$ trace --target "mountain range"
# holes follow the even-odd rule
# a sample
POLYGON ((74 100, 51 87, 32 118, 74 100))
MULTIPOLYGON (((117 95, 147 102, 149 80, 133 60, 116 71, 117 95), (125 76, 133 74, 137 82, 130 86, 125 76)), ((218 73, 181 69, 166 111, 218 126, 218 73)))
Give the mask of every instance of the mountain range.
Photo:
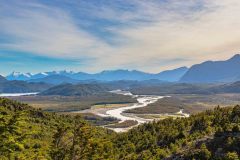
POLYGON ((53 86, 51 85, 46 83, 40 82, 37 83, 29 82, 15 80, 9 81, 2 76, 0 74, 0 93, 17 93, 34 92, 40 92, 46 90, 51 87, 53 86))
POLYGON ((80 81, 90 80, 103 81, 109 81, 130 80, 136 80, 140 81, 153 79, 165 81, 174 82, 178 81, 187 71, 189 69, 186 67, 183 67, 172 70, 169 70, 165 71, 155 74, 134 70, 130 71, 131 70, 115 70, 103 71, 99 73, 93 74, 86 73, 82 72, 77 72, 77 73, 70 71, 60 71, 44 72, 35 74, 27 73, 14 72, 7 76, 6 77, 7 80, 22 80, 32 82, 43 82, 52 84, 69 83, 77 83, 80 81))
POLYGON ((238 54, 225 61, 207 61, 203 63, 194 65, 191 67, 181 79, 180 81, 182 82, 193 83, 204 83, 223 82, 230 82, 239 81, 240 79, 240 55, 238 54))
POLYGON ((202 83, 215 83, 224 82, 222 83, 240 81, 240 55, 236 53, 236 55, 229 59, 225 61, 207 61, 200 64, 196 64, 189 68, 185 67, 177 68, 178 69, 169 70, 154 74, 135 70, 121 70, 123 69, 115 70, 108 70, 93 74, 82 72, 64 71, 60 71, 44 72, 35 74, 27 73, 14 72, 7 76, 6 77, 7 80, 21 80, 31 82, 42 82, 57 85, 63 83, 87 83, 95 81, 122 81, 120 80, 135 81, 158 80, 167 82, 171 82, 202 83))
POLYGON ((48 76, 55 75, 66 75, 70 74, 69 75, 73 73, 65 71, 58 71, 60 72, 55 71, 49 72, 43 72, 35 74, 29 73, 14 72, 16 71, 13 72, 7 76, 6 77, 7 80, 21 80, 26 81, 34 79, 39 79, 44 78, 48 76))

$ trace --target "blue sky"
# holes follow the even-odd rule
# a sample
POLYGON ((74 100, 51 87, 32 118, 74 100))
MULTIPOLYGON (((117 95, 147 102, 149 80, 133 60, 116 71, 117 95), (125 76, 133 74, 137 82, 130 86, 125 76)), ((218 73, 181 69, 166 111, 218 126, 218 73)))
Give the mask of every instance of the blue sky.
POLYGON ((104 70, 123 69, 135 69, 155 73, 166 69, 170 69, 183 66, 189 66, 209 59, 218 60, 226 59, 239 52, 240 34, 239 30, 240 26, 239 18, 240 14, 239 8, 240 4, 239 0, 214 0, 210 1, 204 0, 124 0, 77 0, 73 1, 65 0, 0 0, 0 74, 5 75, 12 71, 29 72, 37 73, 36 72, 56 70, 67 70, 91 72, 96 72, 104 70))

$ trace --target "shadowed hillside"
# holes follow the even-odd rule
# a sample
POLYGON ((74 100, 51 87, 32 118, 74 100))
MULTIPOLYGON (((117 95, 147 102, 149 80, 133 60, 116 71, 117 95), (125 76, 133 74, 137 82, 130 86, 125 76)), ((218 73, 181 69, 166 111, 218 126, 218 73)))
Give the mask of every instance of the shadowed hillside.
POLYGON ((107 90, 108 92, 108 88, 97 84, 80 84, 76 85, 68 84, 63 84, 61 85, 55 86, 39 94, 42 95, 54 95, 71 96, 85 96, 94 95, 102 93, 106 93, 107 90))
POLYGON ((6 82, 7 81, 4 77, 0 75, 0 84, 2 82, 6 82))
POLYGON ((8 81, 4 79, 0 80, 0 93, 19 93, 36 92, 40 92, 45 90, 51 87, 52 85, 44 83, 30 83, 23 81, 8 81))
POLYGON ((240 69, 239 71, 240 65, 240 55, 238 54, 236 55, 230 59, 225 61, 208 61, 201 64, 198 64, 191 67, 186 74, 182 77, 180 81, 183 82, 205 83, 214 82, 232 82, 240 80, 240 69))

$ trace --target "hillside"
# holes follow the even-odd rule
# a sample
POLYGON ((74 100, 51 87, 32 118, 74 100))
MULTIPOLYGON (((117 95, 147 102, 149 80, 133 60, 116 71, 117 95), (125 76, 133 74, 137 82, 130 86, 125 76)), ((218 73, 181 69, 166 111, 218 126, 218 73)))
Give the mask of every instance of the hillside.
POLYGON ((0 81, 0 93, 19 93, 36 92, 40 92, 45 90, 51 87, 52 85, 44 83, 30 83, 23 81, 7 81, 3 80, 5 81, 0 81))
POLYGON ((149 86, 143 86, 141 87, 137 86, 130 89, 130 90, 133 94, 142 95, 146 94, 151 95, 158 95, 177 94, 210 94, 213 92, 208 88, 215 87, 215 85, 211 84, 199 84, 181 83, 166 83, 164 84, 155 85, 149 86))
POLYGON ((8 80, 4 79, 6 78, 0 75, 0 84, 2 82, 6 82, 8 80))
POLYGON ((24 81, 30 79, 33 75, 30 73, 25 73, 15 72, 16 71, 13 72, 7 76, 6 75, 6 79, 12 81, 13 80, 24 81))
POLYGON ((64 84, 56 86, 55 86, 47 90, 40 93, 40 95, 53 95, 70 96, 83 96, 96 95, 101 93, 105 93, 108 89, 105 87, 101 85, 95 84, 79 84, 75 85, 71 84, 64 84))
POLYGON ((240 81, 239 81, 232 83, 228 83, 221 85, 213 87, 209 89, 211 92, 218 93, 240 93, 240 81))
POLYGON ((225 61, 208 61, 200 64, 194 65, 191 67, 181 79, 180 81, 182 82, 199 83, 220 82, 232 82, 240 80, 240 69, 239 71, 240 65, 240 55, 238 54, 236 55, 230 59, 225 61))
POLYGON ((217 108, 211 111, 207 111, 187 118, 169 119, 142 125, 125 133, 117 134, 111 131, 102 128, 94 127, 87 123, 78 116, 75 117, 67 115, 58 115, 54 113, 49 113, 34 109, 27 105, 12 101, 4 98, 0 98, 0 142, 0 152, 1 159, 70 159, 81 159, 85 160, 92 159, 97 160, 108 159, 116 160, 114 159, 124 160, 128 159, 137 160, 144 159, 148 160, 163 159, 183 159, 187 160, 191 159, 206 160, 215 159, 224 160, 222 159, 232 160, 239 159, 240 153, 240 105, 233 108, 217 108))
POLYGON ((214 94, 233 93, 240 93, 240 81, 236 81, 238 82, 228 83, 205 83, 198 84, 200 83, 163 83, 155 85, 154 84, 150 85, 146 85, 140 86, 136 85, 131 87, 130 90, 133 94, 137 94, 139 95, 143 94, 156 95, 178 94, 201 94, 199 95, 206 94, 214 94))
POLYGON ((159 73, 156 75, 155 74, 156 79, 159 79, 165 81, 174 82, 179 81, 182 77, 188 70, 188 68, 186 67, 182 67, 175 69, 171 70, 167 70, 159 73))
POLYGON ((70 83, 75 84, 73 83, 78 83, 78 80, 73 79, 63 75, 49 75, 51 76, 47 76, 43 78, 33 79, 27 81, 32 82, 42 82, 50 84, 57 85, 64 83, 70 83))

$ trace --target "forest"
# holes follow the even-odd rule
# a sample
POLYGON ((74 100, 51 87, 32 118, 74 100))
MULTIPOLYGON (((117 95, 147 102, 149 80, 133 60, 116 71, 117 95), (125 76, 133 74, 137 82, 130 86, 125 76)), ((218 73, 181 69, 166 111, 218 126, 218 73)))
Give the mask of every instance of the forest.
POLYGON ((204 112, 192 115, 188 118, 180 118, 174 119, 170 118, 141 125, 125 133, 116 133, 110 130, 95 126, 87 122, 80 115, 63 115, 51 112, 46 112, 39 109, 35 109, 28 105, 4 98, 0 98, 0 160, 14 159, 21 160, 27 159, 40 160, 48 159, 57 160, 135 160, 184 159, 189 160, 193 159, 200 160, 206 160, 210 159, 217 160, 238 160, 240 157, 240 106, 226 107, 222 108, 218 106, 213 110, 208 110, 204 112))

